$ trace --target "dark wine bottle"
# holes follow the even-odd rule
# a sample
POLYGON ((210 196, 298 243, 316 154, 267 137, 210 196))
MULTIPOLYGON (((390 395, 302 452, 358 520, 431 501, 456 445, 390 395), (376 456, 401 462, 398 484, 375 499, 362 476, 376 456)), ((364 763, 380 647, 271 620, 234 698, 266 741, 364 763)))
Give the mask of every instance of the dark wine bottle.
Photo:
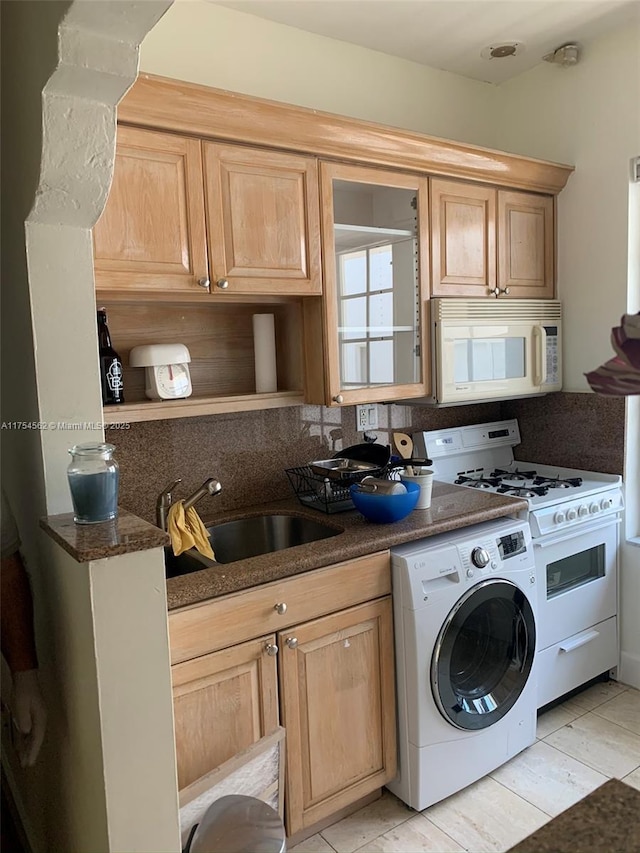
POLYGON ((113 347, 107 323, 106 309, 102 308, 97 311, 99 355, 103 404, 110 405, 124 403, 124 390, 122 361, 113 347))

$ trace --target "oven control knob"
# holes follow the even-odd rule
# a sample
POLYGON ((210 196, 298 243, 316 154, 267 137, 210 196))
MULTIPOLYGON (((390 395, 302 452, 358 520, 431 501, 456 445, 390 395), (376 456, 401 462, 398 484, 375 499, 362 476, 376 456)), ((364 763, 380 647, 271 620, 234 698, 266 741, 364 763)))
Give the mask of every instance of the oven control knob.
POLYGON ((560 524, 564 522, 565 520, 565 516, 564 512, 560 511, 556 512, 553 519, 556 524, 560 524))
POLYGON ((613 499, 609 498, 601 500, 600 505, 600 509, 605 510, 610 509, 613 505, 613 499))
POLYGON ((471 554, 471 559, 474 565, 479 568, 483 568, 487 566, 490 561, 490 556, 486 549, 482 547, 474 548, 471 554))
POLYGON ((566 515, 567 521, 571 521, 575 520, 578 516, 578 514, 575 508, 572 508, 567 511, 566 515))
POLYGON ((589 508, 589 512, 593 515, 597 514, 600 510, 600 506, 596 503, 592 503, 589 508))
POLYGON ((587 505, 580 505, 579 509, 578 510, 578 514, 580 517, 584 517, 589 515, 589 509, 587 505))

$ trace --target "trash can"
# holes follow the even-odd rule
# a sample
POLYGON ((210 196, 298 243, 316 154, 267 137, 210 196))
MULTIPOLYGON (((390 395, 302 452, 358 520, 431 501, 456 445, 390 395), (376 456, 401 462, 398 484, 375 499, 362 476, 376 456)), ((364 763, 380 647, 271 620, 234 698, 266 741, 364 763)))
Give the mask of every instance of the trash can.
POLYGON ((265 802, 254 797, 242 795, 227 795, 218 799, 208 807, 201 821, 193 829, 185 847, 183 853, 285 853, 286 843, 284 826, 277 812, 265 802))

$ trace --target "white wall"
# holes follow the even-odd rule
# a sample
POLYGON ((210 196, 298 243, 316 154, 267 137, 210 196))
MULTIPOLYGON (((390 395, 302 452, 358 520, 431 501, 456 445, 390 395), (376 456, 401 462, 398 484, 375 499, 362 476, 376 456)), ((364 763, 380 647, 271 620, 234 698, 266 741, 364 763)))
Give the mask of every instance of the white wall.
POLYGON ((198 0, 178 0, 146 38, 141 46, 140 71, 151 73, 408 129, 480 145, 496 147, 493 114, 496 89, 490 85, 426 67, 378 52, 323 37, 198 0))
POLYGON ((610 331, 626 310, 628 281, 629 193, 629 159, 640 154, 640 33, 632 27, 626 27, 598 40, 583 55, 578 65, 567 69, 545 63, 499 87, 499 146, 518 153, 573 164, 576 170, 558 198, 558 288, 565 307, 565 345, 564 386, 566 391, 587 391, 589 387, 583 374, 611 358, 610 331))

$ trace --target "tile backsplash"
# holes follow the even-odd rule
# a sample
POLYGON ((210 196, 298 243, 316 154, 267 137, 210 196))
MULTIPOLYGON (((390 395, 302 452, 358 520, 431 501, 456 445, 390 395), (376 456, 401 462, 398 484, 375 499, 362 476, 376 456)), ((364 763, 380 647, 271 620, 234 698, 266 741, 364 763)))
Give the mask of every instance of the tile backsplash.
MULTIPOLYGON (((224 488, 218 497, 204 499, 198 508, 204 516, 293 495, 285 469, 327 457, 364 439, 356 430, 355 407, 332 408, 305 406, 193 418, 133 423, 128 430, 109 432, 109 441, 114 442, 121 473, 120 505, 154 523, 156 498, 163 489, 181 476, 182 480, 174 495, 187 496, 209 477, 217 477, 224 488)), ((517 417, 523 441, 514 454, 521 459, 612 473, 622 473, 624 446, 624 399, 561 392, 541 398, 435 409, 416 406, 378 405, 379 428, 374 431, 380 443, 390 443, 393 431, 415 432, 517 417)))

